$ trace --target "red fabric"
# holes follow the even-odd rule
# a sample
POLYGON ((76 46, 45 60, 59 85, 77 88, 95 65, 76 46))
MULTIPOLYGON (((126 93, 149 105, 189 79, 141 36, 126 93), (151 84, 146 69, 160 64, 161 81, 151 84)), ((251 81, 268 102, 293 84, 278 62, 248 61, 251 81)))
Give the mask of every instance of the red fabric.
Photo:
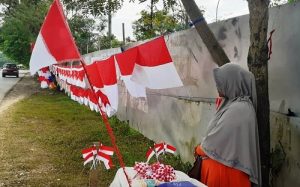
POLYGON ((268 56, 268 60, 270 60, 272 52, 272 36, 275 31, 275 29, 273 29, 270 33, 270 35, 268 41, 267 40, 269 49, 268 56))
POLYGON ((100 76, 104 85, 113 85, 117 84, 117 78, 115 64, 114 60, 114 56, 111 56, 111 57, 105 60, 97 61, 93 63, 96 64, 97 64, 97 68, 100 76))
POLYGON ((152 67, 161 65, 166 64, 172 62, 172 59, 170 55, 163 36, 161 36, 161 37, 140 45, 138 47, 138 59, 136 63, 142 66, 152 67))
POLYGON ((97 97, 101 99, 101 101, 104 105, 105 106, 108 104, 110 104, 108 97, 102 92, 101 91, 97 91, 96 93, 97 97))
POLYGON ((43 24, 41 30, 42 35, 46 45, 50 52, 59 64, 59 62, 64 62, 70 60, 80 60, 80 55, 74 41, 68 25, 66 21, 60 4, 58 0, 55 0, 51 6, 43 24))
POLYGON ((136 47, 134 47, 127 50, 122 53, 115 55, 116 59, 117 62, 120 70, 121 75, 132 75, 134 68, 138 55, 138 48, 136 47))
POLYGON ((47 73, 49 71, 49 67, 47 66, 48 67, 44 67, 40 69, 43 73, 47 73))
POLYGON ((86 70, 90 80, 89 80, 92 85, 98 88, 103 88, 103 84, 98 70, 97 67, 96 63, 92 63, 94 64, 86 65, 86 70))
MULTIPOLYGON (((201 182, 205 184, 210 187, 251 187, 251 183, 247 174, 239 170, 224 165, 212 159, 208 158, 209 159, 205 159, 202 161, 201 176, 201 182)), ((203 156, 207 156, 206 155, 203 151, 199 145, 196 149, 196 153, 203 156)))
POLYGON ((216 106, 216 108, 217 110, 220 106, 223 100, 222 97, 218 97, 217 99, 216 97, 216 104, 215 102, 216 106))

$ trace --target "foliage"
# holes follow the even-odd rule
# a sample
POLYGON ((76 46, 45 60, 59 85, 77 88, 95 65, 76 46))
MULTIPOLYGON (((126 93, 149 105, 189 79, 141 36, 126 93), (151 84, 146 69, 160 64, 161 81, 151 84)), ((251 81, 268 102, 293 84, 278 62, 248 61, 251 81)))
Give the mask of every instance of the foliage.
POLYGON ((3 19, 3 24, 0 30, 0 50, 10 58, 15 61, 19 63, 28 64, 30 57, 30 43, 33 42, 38 34, 41 25, 44 19, 49 3, 46 1, 41 1, 36 4, 26 3, 22 3, 12 10, 13 9, 8 9, 11 11, 3 19))
MULTIPOLYGON (((164 8, 164 10, 169 10, 167 9, 174 8, 177 4, 178 6, 178 2, 175 0, 162 0, 164 8)), ((155 5, 161 0, 129 0, 132 2, 138 1, 139 3, 143 3, 149 1, 151 1, 152 4, 155 5)))
POLYGON ((141 18, 137 20, 133 23, 133 33, 137 40, 142 40, 150 38, 161 35, 179 30, 181 30, 185 28, 184 23, 180 23, 180 21, 173 16, 169 15, 166 11, 162 10, 154 12, 152 18, 150 12, 143 10, 141 13, 141 18))
POLYGON ((97 49, 97 34, 93 32, 96 30, 101 33, 104 29, 105 27, 105 20, 103 20, 97 25, 94 19, 88 17, 83 15, 78 14, 77 16, 76 14, 73 16, 68 20, 70 28, 75 39, 77 45, 81 53, 81 54, 85 54, 88 52, 96 51, 97 49))
POLYGON ((65 4, 67 9, 70 10, 81 10, 83 14, 89 14, 97 17, 99 16, 108 15, 110 9, 111 12, 115 12, 122 7, 123 3, 123 0, 88 0, 90 1, 82 0, 75 0, 77 1, 71 0, 63 0, 64 4, 65 4))
POLYGON ((12 60, 11 60, 7 57, 1 52, 0 53, 0 67, 4 66, 2 65, 9 62, 12 62, 12 60))
POLYGON ((117 39, 115 35, 111 35, 110 39, 111 38, 109 41, 109 37, 108 34, 106 35, 101 36, 98 38, 100 41, 100 48, 102 49, 106 49, 120 47, 122 44, 122 42, 118 40, 117 39), (110 47, 110 42, 111 40, 111 45, 110 47))
POLYGON ((294 3, 300 0, 271 0, 270 3, 270 7, 272 7, 284 4, 289 3, 294 3))

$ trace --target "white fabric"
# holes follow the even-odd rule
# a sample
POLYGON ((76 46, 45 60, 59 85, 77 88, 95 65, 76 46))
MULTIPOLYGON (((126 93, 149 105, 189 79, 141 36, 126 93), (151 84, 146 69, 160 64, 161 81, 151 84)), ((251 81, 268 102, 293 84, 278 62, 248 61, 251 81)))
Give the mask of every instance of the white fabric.
POLYGON ((112 111, 106 111, 107 115, 109 116, 108 112, 116 113, 116 112, 118 108, 118 88, 117 84, 113 85, 108 85, 110 86, 105 85, 104 88, 101 89, 102 92, 107 96, 110 103, 110 105, 111 109, 109 108, 107 108, 111 110, 112 111))
POLYGON ((32 53, 30 61, 30 71, 31 75, 33 75, 40 69, 44 67, 52 65, 57 63, 56 59, 51 55, 47 47, 44 42, 41 32, 40 32, 38 36, 32 53))
POLYGON ((135 82, 131 80, 132 75, 127 75, 129 76, 121 76, 121 80, 123 80, 127 89, 129 93, 132 97, 146 97, 146 90, 145 86, 142 85, 135 82))
MULTIPOLYGON (((110 187, 129 187, 127 180, 122 168, 119 168, 117 172, 114 179, 110 185, 110 187)), ((190 182, 198 187, 207 187, 207 186, 200 182, 196 180, 191 178, 183 172, 175 170, 176 178, 177 179, 172 182, 186 181, 190 182)), ((132 179, 138 173, 132 168, 134 167, 125 167, 125 169, 130 179, 132 179)), ((134 179, 132 180, 133 184, 134 184, 134 179)), ((133 185, 132 187, 134 187, 133 185)))
POLYGON ((163 89, 177 87, 183 86, 183 84, 179 76, 173 63, 169 63, 161 65, 152 67, 141 66, 137 64, 135 64, 135 65, 131 79, 131 80, 148 88, 153 89, 163 89))

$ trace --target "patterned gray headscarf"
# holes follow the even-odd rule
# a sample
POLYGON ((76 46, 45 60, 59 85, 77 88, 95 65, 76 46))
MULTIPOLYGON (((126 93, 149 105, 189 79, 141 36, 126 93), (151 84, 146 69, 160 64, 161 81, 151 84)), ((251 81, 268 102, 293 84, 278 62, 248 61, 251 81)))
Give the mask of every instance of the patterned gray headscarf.
POLYGON ((237 65, 235 64, 229 63, 213 70, 214 76, 217 88, 224 96, 224 100, 211 121, 210 122, 206 135, 201 144, 204 152, 211 158, 227 166, 235 168, 248 174, 251 182, 259 186, 261 182, 260 171, 260 165, 259 144, 257 124, 256 113, 256 94, 255 79, 253 74, 237 65))

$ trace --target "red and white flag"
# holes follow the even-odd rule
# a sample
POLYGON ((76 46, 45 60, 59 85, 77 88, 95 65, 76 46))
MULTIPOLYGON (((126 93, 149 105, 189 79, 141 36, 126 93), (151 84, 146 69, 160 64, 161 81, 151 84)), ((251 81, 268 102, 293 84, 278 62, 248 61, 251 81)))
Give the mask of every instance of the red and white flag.
POLYGON ((116 69, 115 65, 114 56, 111 56, 110 58, 103 60, 91 60, 97 65, 97 69, 101 78, 103 84, 103 88, 101 90, 107 97, 109 101, 110 105, 109 109, 107 104, 106 108, 106 112, 108 116, 109 117, 110 117, 116 113, 118 108, 118 89, 117 80, 116 69))
POLYGON ((151 158, 155 155, 155 150, 154 152, 153 148, 150 147, 147 152, 146 154, 147 164, 149 162, 151 158))
POLYGON ((173 62, 166 45, 164 37, 163 36, 148 42, 137 46, 138 50, 138 56, 131 79, 137 83, 151 89, 161 89, 177 87, 183 86, 182 82, 178 74, 173 62))
POLYGON ((156 153, 157 157, 158 156, 163 153, 164 153, 164 143, 157 143, 159 144, 155 144, 154 146, 156 153))
POLYGON ((82 154, 84 159, 84 165, 85 165, 93 161, 94 161, 94 159, 97 154, 97 150, 95 146, 82 150, 82 154))
POLYGON ((102 152, 98 152, 96 158, 96 160, 100 162, 101 161, 103 162, 107 170, 108 169, 109 169, 113 166, 112 161, 109 155, 106 154, 102 152))
POLYGON ((136 97, 146 97, 146 90, 145 86, 142 85, 135 82, 131 80, 132 75, 138 56, 138 48, 136 47, 134 47, 127 50, 122 53, 116 54, 115 57, 121 76, 121 80, 123 80, 127 89, 131 96, 136 97))
POLYGON ((169 153, 174 154, 176 150, 177 149, 173 146, 168 144, 165 144, 164 147, 165 151, 169 153))
MULTIPOLYGON (((109 108, 110 104, 109 100, 105 94, 104 95, 103 90, 104 86, 100 75, 98 70, 96 62, 86 66, 86 70, 90 80, 91 85, 92 84, 98 100, 100 104, 103 108, 102 109, 105 113, 106 111, 106 107, 109 108)), ((91 103, 95 104, 95 102, 93 102, 91 103)), ((92 93, 90 93, 91 95, 92 97, 92 93)), ((96 103, 97 105, 97 102, 96 103)))
POLYGON ((42 68, 53 64, 66 62, 67 61, 80 60, 80 55, 71 33, 67 22, 63 13, 62 7, 59 0, 54 0, 50 8, 43 24, 39 33, 33 49, 30 61, 30 71, 32 75, 37 71, 42 68))
POLYGON ((163 143, 156 144, 154 145, 157 156, 158 156, 163 153, 164 154, 167 152, 173 154, 175 153, 176 149, 174 146, 167 144, 163 142, 163 143))
POLYGON ((111 147, 106 146, 102 145, 101 144, 98 151, 111 156, 114 154, 114 149, 111 147))

